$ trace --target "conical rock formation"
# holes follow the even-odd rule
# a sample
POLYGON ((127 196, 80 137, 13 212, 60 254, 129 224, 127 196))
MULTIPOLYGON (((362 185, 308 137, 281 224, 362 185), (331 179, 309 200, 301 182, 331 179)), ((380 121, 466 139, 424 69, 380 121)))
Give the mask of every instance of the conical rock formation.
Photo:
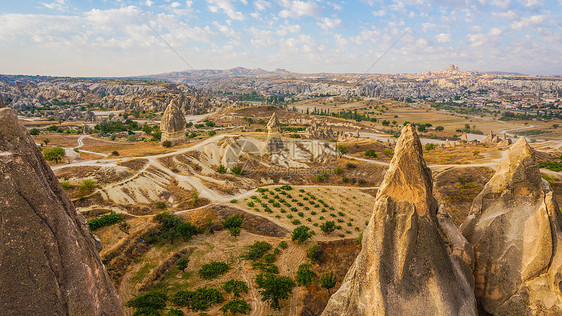
POLYGON ((266 144, 266 152, 270 154, 274 153, 278 153, 284 149, 284 145, 280 135, 280 123, 275 113, 273 113, 267 125, 268 133, 266 144))
POLYGON ((175 143, 181 142, 186 140, 185 130, 186 126, 186 121, 183 113, 176 99, 173 99, 168 106, 165 111, 161 119, 160 128, 162 135, 161 140, 162 142, 169 141, 174 144, 175 143))
POLYGON ((562 315, 562 220, 559 208, 549 184, 541 178, 539 169, 534 157, 534 152, 524 138, 520 138, 508 151, 508 155, 502 162, 493 176, 473 202, 470 214, 461 226, 462 233, 474 247, 475 255, 474 275, 477 299, 484 309, 490 313, 498 315, 562 315))
POLYGON ((120 301, 96 250, 94 241, 83 217, 79 215, 35 144, 12 110, 3 107, 0 111, 0 202, 0 281, 0 315, 122 315, 123 311, 120 301))
POLYGON ((415 130, 411 125, 406 125, 396 146, 395 153, 376 198, 373 215, 363 235, 362 249, 356 260, 348 272, 339 290, 331 297, 323 314, 324 316, 348 315, 476 315, 476 303, 473 292, 473 279, 471 271, 472 257, 472 249, 443 209, 438 211, 438 205, 432 194, 431 172, 422 157, 422 146, 415 130))

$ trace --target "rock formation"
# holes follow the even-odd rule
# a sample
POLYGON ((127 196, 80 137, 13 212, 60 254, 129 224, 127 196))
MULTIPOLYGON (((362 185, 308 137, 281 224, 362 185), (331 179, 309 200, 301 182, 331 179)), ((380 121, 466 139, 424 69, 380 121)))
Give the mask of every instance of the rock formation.
POLYGON ((512 144, 511 139, 504 133, 502 136, 502 138, 500 142, 499 140, 498 147, 506 147, 512 144))
POLYGON ((94 241, 83 217, 79 215, 32 139, 11 109, 3 108, 0 112, 0 191, 1 209, 0 234, 0 315, 122 315, 123 311, 120 301, 96 250, 94 241))
POLYGON ((460 139, 461 143, 467 143, 468 141, 468 137, 466 132, 465 132, 461 135, 460 139))
POLYGON ((270 154, 273 153, 278 153, 284 149, 284 145, 282 140, 280 136, 280 123, 275 113, 273 113, 267 125, 268 133, 266 144, 266 152, 270 154))
POLYGON ((338 134, 333 131, 331 127, 327 127, 324 123, 324 125, 319 124, 318 121, 314 121, 314 122, 306 131, 309 137, 309 138, 316 139, 325 139, 329 140, 338 137, 342 136, 338 134))
POLYGON ((174 144, 186 141, 185 129, 186 127, 186 121, 183 113, 176 100, 174 98, 170 103, 166 109, 161 119, 160 128, 162 133, 161 140, 163 142, 168 141, 174 144))
POLYGON ((0 108, 6 107, 5 106, 2 96, 0 94, 0 108))
POLYGON ((550 186, 540 175, 540 171, 534 157, 534 152, 524 138, 520 138, 508 151, 508 156, 503 160, 495 174, 474 201, 469 215, 461 226, 462 233, 474 247, 475 255, 475 294, 482 307, 490 313, 498 315, 562 315, 562 217, 550 186))
POLYGON ((487 136, 483 139, 480 142, 485 145, 494 145, 499 143, 499 138, 490 130, 487 136))
POLYGON ((377 194, 373 215, 363 235, 362 249, 346 276, 340 288, 330 299, 322 315, 326 316, 353 315, 477 315, 471 266, 473 258, 471 247, 454 224, 443 208, 438 209, 437 202, 432 193, 431 171, 426 165, 422 155, 422 146, 415 130, 411 125, 407 125, 403 130, 388 170, 377 194))

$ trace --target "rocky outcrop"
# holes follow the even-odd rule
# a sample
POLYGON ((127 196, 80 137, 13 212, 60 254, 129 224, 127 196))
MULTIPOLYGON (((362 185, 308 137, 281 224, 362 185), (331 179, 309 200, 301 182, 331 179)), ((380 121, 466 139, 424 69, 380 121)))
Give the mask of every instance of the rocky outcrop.
POLYGON ((480 304, 487 312, 498 315, 562 315, 562 220, 559 208, 549 184, 541 178, 534 152, 524 138, 520 138, 508 151, 508 155, 502 162, 493 176, 474 201, 469 215, 461 226, 462 233, 474 247, 475 255, 475 265, 474 269, 476 296, 480 304))
POLYGON ((1 203, 0 232, 0 315, 122 315, 123 311, 120 301, 96 250, 95 243, 83 217, 79 215, 35 144, 10 108, 1 108, 0 113, 0 196, 1 203))
POLYGON ((411 125, 407 125, 403 130, 388 170, 377 194, 373 215, 363 235, 362 249, 355 262, 348 272, 340 288, 330 299, 322 315, 329 316, 350 315, 476 315, 477 311, 473 290, 473 277, 471 272, 472 256, 472 249, 442 207, 439 211, 437 203, 432 193, 431 171, 426 165, 422 155, 422 146, 415 130, 411 125))
POLYGON ((186 137, 185 133, 186 123, 185 117, 181 109, 178 104, 178 103, 174 98, 170 103, 166 109, 161 119, 160 129, 162 133, 161 142, 169 141, 173 144, 186 141, 186 137))
POLYGON ((266 144, 266 152, 270 154, 273 153, 278 153, 284 149, 284 145, 282 140, 280 136, 280 123, 275 113, 273 113, 267 125, 268 133, 266 144))
POLYGON ((0 94, 0 108, 1 108, 5 107, 4 100, 3 102, 3 98, 0 94))
POLYGON ((490 130, 487 136, 480 141, 482 144, 487 145, 495 145, 499 143, 500 141, 498 137, 490 130))

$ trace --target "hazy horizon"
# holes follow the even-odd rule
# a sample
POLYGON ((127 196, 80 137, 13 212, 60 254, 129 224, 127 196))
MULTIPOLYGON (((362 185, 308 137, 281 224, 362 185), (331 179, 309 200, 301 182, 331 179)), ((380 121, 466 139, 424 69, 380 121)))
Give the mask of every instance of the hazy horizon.
POLYGON ((462 70, 519 73, 531 75, 562 75, 562 0, 467 0, 463 1, 421 0, 369 0, 347 1, 285 0, 266 1, 228 0, 183 1, 163 0, 113 0, 91 1, 55 0, 36 1, 22 0, 3 4, 0 14, 0 73, 79 77, 129 77, 183 71, 177 69, 229 69, 238 67, 273 70, 279 68, 298 73, 363 73, 388 50, 386 55, 368 72, 378 74, 417 73, 442 69, 451 64, 458 65, 462 70))

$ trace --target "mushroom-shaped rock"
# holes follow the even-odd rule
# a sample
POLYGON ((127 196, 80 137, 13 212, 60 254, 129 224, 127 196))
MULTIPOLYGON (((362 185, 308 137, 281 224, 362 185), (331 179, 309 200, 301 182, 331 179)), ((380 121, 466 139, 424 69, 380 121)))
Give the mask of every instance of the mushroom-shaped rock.
POLYGON ((415 129, 410 125, 406 125, 396 146, 396 150, 376 198, 373 215, 363 235, 361 251, 346 276, 340 288, 330 299, 323 313, 324 316, 355 315, 477 315, 473 287, 473 278, 470 266, 472 262, 472 251, 471 247, 453 223, 443 208, 438 212, 438 205, 432 194, 432 184, 431 171, 426 165, 422 155, 422 147, 415 129))
POLYGON ((275 132, 279 132, 280 123, 276 114, 277 113, 273 113, 267 125, 268 132, 270 133, 275 132))
POLYGON ((186 140, 185 130, 186 126, 186 123, 184 115, 176 99, 173 99, 168 106, 165 111, 161 119, 160 129, 162 133, 161 142, 168 141, 172 143, 172 144, 184 141, 186 140))
POLYGON ((0 211, 0 315, 124 315, 123 310, 115 289, 107 274, 96 249, 95 243, 83 217, 78 213, 35 144, 12 110, 8 108, 1 108, 0 113, 0 196, 1 205, 0 211))
POLYGON ((475 279, 475 294, 480 305, 489 313, 500 315, 562 315, 562 217, 550 185, 541 178, 533 150, 524 138, 520 138, 508 151, 508 155, 501 163, 496 172, 473 202, 469 215, 461 226, 462 233, 474 247, 475 257, 474 275, 475 279))

